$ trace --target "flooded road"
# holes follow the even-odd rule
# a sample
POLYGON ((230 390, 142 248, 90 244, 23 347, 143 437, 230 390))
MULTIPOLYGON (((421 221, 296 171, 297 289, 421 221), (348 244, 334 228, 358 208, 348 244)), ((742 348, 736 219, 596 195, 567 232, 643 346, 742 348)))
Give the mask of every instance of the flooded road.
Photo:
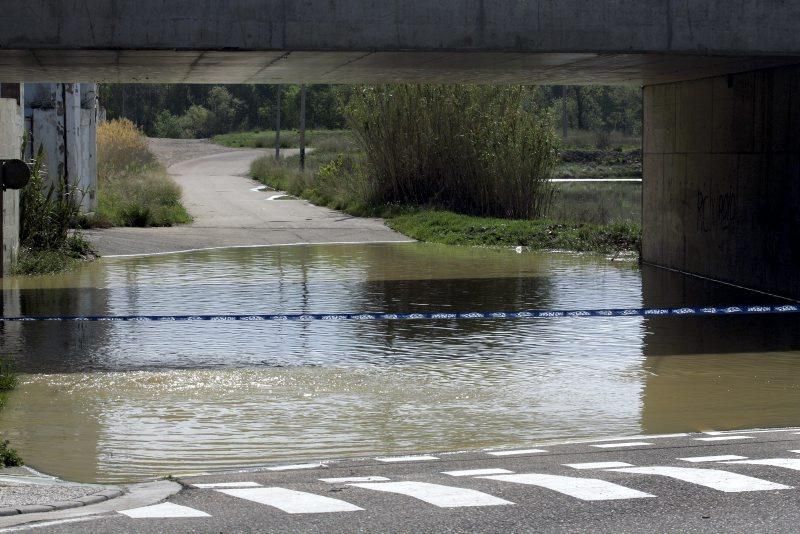
MULTIPOLYGON (((73 480, 121 482, 169 474, 260 465, 268 462, 392 453, 522 445, 541 440, 628 434, 800 425, 800 322, 786 317, 620 318, 449 321, 270 323, 23 323, 1 325, 0 351, 14 358, 22 378, 0 415, 0 428, 35 468, 73 480)), ((5 315, 38 315, 464 311, 772 303, 774 299, 705 281, 591 255, 516 253, 418 244, 257 248, 104 260, 63 276, 3 280, 5 315)))

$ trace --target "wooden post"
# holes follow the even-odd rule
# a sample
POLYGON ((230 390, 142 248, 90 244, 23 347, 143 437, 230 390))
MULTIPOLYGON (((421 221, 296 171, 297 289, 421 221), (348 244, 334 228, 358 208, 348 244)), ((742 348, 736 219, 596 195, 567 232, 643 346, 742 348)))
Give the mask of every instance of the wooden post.
POLYGON ((300 106, 299 129, 300 159, 300 170, 304 172, 305 164, 305 131, 306 127, 305 123, 306 103, 306 85, 302 84, 300 90, 300 106))
POLYGON ((276 161, 280 161, 280 142, 281 120, 281 101, 282 85, 277 85, 276 108, 276 124, 275 129, 276 133, 275 138, 275 157, 276 161))

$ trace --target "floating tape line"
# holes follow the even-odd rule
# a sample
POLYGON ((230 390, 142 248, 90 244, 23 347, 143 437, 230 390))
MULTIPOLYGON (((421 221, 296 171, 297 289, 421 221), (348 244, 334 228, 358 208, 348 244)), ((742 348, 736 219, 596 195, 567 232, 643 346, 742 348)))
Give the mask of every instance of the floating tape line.
POLYGON ((49 316, 1 317, 0 322, 77 322, 81 321, 100 322, 183 322, 206 321, 218 322, 227 321, 363 321, 420 320, 535 319, 569 317, 577 318, 592 317, 707 316, 715 315, 794 314, 800 313, 800 305, 756 306, 657 308, 605 309, 591 310, 537 310, 510 312, 461 312, 457 313, 445 312, 423 313, 344 313, 322 314, 258 314, 236 315, 129 315, 107 316, 49 316))

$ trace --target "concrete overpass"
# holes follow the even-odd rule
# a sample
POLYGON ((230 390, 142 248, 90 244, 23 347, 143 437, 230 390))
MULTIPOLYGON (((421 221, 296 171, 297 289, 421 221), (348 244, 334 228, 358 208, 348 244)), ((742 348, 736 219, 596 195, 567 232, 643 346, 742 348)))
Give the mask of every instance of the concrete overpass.
POLYGON ((405 0, 399 3, 377 0, 139 0, 5 0, 0 21, 0 81, 200 82, 257 83, 300 82, 339 83, 388 81, 510 83, 615 83, 650 84, 746 70, 794 61, 793 56, 800 56, 796 27, 800 19, 800 5, 782 0, 500 0, 405 0))
POLYGON ((783 0, 455 0, 390 2, 375 0, 137 0, 5 0, 0 21, 0 81, 279 83, 409 82, 571 84, 635 84, 644 86, 645 112, 644 259, 652 263, 800 298, 800 217, 796 208, 800 197, 800 75, 799 4, 783 0))

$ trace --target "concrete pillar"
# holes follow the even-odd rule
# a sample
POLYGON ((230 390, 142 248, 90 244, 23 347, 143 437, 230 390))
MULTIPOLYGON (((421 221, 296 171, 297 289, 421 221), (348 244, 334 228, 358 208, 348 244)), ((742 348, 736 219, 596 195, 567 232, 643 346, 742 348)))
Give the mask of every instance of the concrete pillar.
POLYGON ((81 110, 80 135, 82 166, 78 187, 85 193, 82 198, 81 210, 85 213, 95 212, 97 206, 97 127, 99 119, 99 105, 97 84, 81 84, 81 110))
POLYGON ((62 84, 50 83, 46 84, 28 84, 26 94, 26 118, 30 141, 29 157, 33 157, 41 146, 44 150, 46 165, 51 185, 65 181, 81 190, 81 208, 83 212, 93 212, 96 208, 97 170, 96 165, 96 130, 98 114, 97 84, 62 84))
POLYGON ((789 297, 800 298, 800 138, 800 67, 785 67, 691 81, 644 87, 644 102, 643 261, 650 263, 789 297))
MULTIPOLYGON (((17 84, 3 84, 0 88, 0 159, 20 158, 23 132, 23 124, 21 106, 21 87, 17 84)), ((16 260, 19 248, 19 191, 6 191, 0 193, 0 204, 2 211, 0 230, 0 242, 2 249, 0 256, 0 276, 7 272, 16 260)))

